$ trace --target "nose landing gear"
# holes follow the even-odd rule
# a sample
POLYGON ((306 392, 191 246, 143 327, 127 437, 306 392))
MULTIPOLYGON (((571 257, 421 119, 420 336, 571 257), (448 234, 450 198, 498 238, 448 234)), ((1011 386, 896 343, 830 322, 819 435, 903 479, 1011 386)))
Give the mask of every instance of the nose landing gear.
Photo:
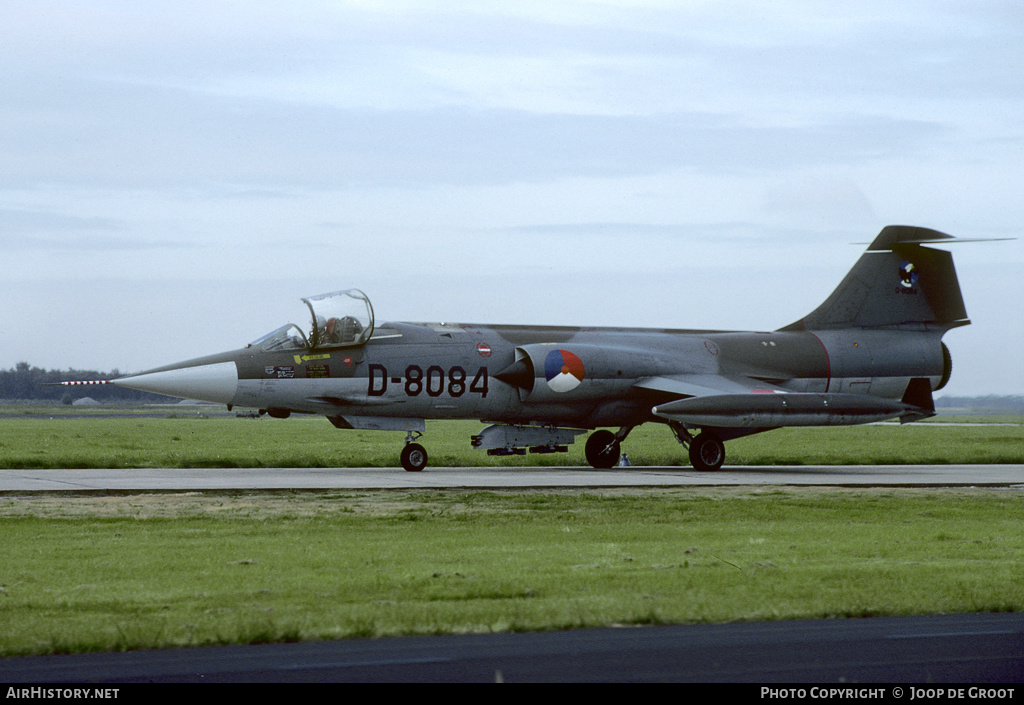
POLYGON ((426 449, 420 444, 413 442, 423 434, 410 431, 407 435, 406 440, 406 444, 401 453, 400 459, 402 467, 407 471, 412 472, 418 472, 423 470, 428 464, 428 455, 426 449))

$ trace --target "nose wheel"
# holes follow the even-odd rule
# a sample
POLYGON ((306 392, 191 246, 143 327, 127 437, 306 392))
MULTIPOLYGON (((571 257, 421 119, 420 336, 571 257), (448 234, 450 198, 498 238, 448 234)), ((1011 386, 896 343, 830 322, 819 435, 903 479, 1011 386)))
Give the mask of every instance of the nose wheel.
POLYGON ((423 433, 411 430, 407 433, 406 440, 406 444, 401 453, 400 458, 401 465, 406 471, 413 472, 418 472, 423 470, 427 466, 428 460, 428 456, 427 452, 423 446, 413 441, 419 438, 423 433))
POLYGON ((417 443, 409 443, 403 449, 400 458, 402 467, 407 471, 412 472, 418 472, 423 470, 426 466, 428 462, 428 456, 424 447, 417 443))

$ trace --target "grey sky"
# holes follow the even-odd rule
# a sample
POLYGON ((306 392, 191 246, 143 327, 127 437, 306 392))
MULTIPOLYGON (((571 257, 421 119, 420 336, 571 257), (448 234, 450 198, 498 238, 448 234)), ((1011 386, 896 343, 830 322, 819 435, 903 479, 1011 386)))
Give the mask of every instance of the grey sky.
MULTIPOLYGON (((8 2, 0 26, 0 140, 0 251, 3 257, 0 369, 24 360, 38 366, 134 370, 240 346, 301 313, 299 297, 351 287, 366 291, 380 320, 451 320, 480 322, 772 329, 799 319, 829 294, 869 240, 887 223, 922 225, 963 237, 1020 237, 1024 151, 1024 8, 1020 2, 474 2, 8 2)), ((1024 241, 955 246, 954 252, 972 325, 946 336, 955 361, 947 394, 1024 394, 1024 241)))

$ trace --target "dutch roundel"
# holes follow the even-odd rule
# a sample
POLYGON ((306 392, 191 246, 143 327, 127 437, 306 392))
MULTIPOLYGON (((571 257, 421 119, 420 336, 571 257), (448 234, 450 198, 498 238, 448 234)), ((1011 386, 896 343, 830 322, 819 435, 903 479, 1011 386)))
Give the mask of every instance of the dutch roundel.
POLYGON ((584 377, 584 366, 580 358, 571 352, 563 350, 553 350, 545 357, 545 377, 550 388, 555 392, 561 393, 568 392, 576 388, 582 381, 584 377))

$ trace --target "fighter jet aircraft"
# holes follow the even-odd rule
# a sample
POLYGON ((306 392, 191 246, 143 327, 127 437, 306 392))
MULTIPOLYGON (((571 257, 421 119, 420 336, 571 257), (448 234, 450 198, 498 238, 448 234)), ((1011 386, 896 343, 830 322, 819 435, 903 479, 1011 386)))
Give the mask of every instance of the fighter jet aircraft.
POLYGON ((663 329, 550 327, 440 323, 377 323, 369 299, 355 288, 303 299, 311 318, 307 328, 289 323, 238 350, 195 359, 112 380, 117 386, 256 409, 273 417, 321 414, 338 428, 406 431, 401 464, 407 471, 420 471, 429 463, 426 449, 416 441, 425 431, 425 419, 476 419, 488 425, 470 439, 473 446, 494 455, 563 452, 580 435, 592 430, 584 448, 590 465, 607 469, 620 460, 621 444, 635 426, 650 422, 664 424, 688 450, 690 462, 697 470, 717 470, 724 464, 725 441, 781 427, 854 425, 894 418, 906 423, 934 415, 932 392, 947 384, 953 363, 942 337, 948 329, 969 324, 950 253, 923 245, 963 241, 919 226, 886 226, 831 295, 818 308, 792 324, 768 333, 663 329))

